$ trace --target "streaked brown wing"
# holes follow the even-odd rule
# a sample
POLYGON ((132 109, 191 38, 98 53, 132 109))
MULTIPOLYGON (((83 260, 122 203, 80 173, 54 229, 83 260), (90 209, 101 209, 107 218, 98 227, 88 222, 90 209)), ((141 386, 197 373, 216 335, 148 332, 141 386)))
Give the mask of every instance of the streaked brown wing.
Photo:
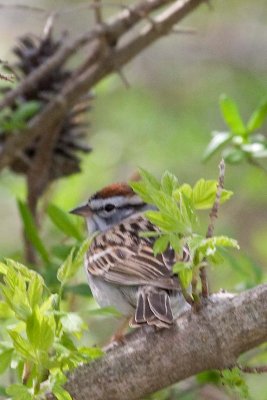
POLYGON ((140 214, 138 217, 134 216, 117 225, 109 230, 98 235, 94 240, 87 255, 88 259, 88 270, 94 275, 101 276, 105 280, 116 284, 129 285, 150 285, 168 289, 179 289, 178 279, 173 276, 171 267, 175 261, 174 251, 169 250, 162 256, 155 257, 153 253, 154 238, 143 238, 139 236, 140 231, 154 231, 157 229, 140 214))

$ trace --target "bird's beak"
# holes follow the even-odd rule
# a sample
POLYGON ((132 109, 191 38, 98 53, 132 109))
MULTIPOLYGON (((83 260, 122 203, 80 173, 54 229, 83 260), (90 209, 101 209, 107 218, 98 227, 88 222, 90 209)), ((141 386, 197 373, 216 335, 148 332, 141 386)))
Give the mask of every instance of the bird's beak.
POLYGON ((84 204, 70 211, 71 214, 74 214, 79 216, 86 217, 90 216, 92 212, 88 204, 84 204))

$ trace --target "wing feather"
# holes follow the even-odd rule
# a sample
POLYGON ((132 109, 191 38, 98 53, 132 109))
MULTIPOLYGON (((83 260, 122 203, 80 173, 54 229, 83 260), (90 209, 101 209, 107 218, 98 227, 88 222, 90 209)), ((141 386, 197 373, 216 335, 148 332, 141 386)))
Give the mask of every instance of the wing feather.
POLYGON ((140 237, 140 231, 156 231, 157 228, 150 223, 141 213, 139 216, 132 217, 104 232, 99 234, 94 240, 88 252, 88 269, 91 274, 100 276, 106 281, 122 285, 151 285, 166 289, 179 289, 180 287, 177 277, 173 275, 171 266, 175 263, 175 257, 174 252, 169 250, 162 256, 155 257, 153 251, 154 238, 148 238, 140 237), (136 229, 137 225, 140 229, 136 229))

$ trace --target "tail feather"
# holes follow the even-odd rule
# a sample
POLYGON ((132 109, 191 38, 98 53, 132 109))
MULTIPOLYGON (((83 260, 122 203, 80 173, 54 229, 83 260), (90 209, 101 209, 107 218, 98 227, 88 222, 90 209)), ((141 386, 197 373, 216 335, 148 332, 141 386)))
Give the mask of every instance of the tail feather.
POLYGON ((160 292, 156 293, 149 293, 148 296, 148 302, 151 310, 156 317, 162 321, 167 323, 168 324, 172 324, 173 320, 172 310, 171 309, 170 298, 167 292, 162 290, 160 292))
POLYGON ((134 318, 132 322, 132 326, 136 326, 144 324, 153 325, 160 327, 170 327, 173 322, 173 316, 171 308, 170 299, 169 294, 164 290, 149 286, 142 286, 139 291, 136 310, 134 318))

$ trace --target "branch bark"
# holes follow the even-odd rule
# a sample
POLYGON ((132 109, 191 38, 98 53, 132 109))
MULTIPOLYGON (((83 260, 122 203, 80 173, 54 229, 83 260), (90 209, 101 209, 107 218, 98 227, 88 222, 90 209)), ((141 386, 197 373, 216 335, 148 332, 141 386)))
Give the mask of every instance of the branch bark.
POLYGON ((126 400, 136 400, 165 387, 202 371, 212 369, 224 369, 235 365, 239 355, 262 343, 267 340, 267 285, 262 285, 236 296, 228 297, 224 294, 212 296, 207 302, 207 306, 202 308, 197 314, 189 311, 179 318, 174 328, 155 331, 150 327, 138 330, 126 338, 126 343, 108 353, 104 357, 89 364, 80 367, 70 374, 66 387, 74 400, 126 400))

